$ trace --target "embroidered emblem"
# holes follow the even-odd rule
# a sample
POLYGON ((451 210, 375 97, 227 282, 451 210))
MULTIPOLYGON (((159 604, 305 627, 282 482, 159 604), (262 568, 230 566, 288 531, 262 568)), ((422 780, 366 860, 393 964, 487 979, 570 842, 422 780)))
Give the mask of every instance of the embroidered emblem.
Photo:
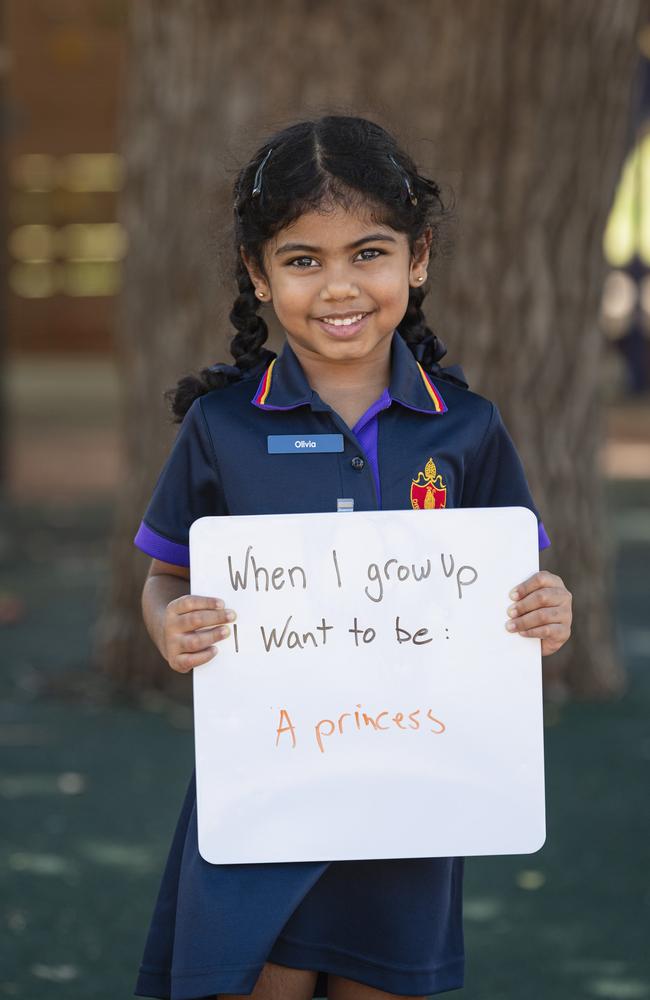
POLYGON ((446 507, 446 501, 447 487, 444 483, 441 474, 437 473, 436 464, 430 457, 425 466, 424 472, 420 471, 416 479, 412 480, 410 492, 411 506, 415 509, 433 509, 446 507))

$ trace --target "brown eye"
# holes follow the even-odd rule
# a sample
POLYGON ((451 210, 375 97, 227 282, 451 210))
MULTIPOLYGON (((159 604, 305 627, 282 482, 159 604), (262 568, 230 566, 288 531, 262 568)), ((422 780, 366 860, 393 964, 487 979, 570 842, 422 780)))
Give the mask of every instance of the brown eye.
POLYGON ((288 262, 288 265, 291 266, 297 265, 299 269, 306 269, 308 268, 303 268, 301 262, 308 261, 313 261, 314 258, 304 256, 302 257, 293 259, 288 262))

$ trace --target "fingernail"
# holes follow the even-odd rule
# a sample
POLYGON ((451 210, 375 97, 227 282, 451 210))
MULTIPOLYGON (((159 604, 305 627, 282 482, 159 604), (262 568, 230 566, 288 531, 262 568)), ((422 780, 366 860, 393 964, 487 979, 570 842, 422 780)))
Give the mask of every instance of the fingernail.
POLYGON ((505 626, 508 631, 513 631, 516 629, 516 625, 517 624, 512 621, 508 621, 505 626))
POLYGON ((226 616, 227 620, 232 621, 236 618, 236 615, 234 611, 230 610, 226 611, 226 616))
POLYGON ((222 609, 224 606, 224 601, 220 599, 216 599, 215 602, 215 607, 218 609, 222 609))
POLYGON ((516 605, 512 604, 507 610, 507 613, 512 617, 513 617, 517 614, 517 610, 516 605))
POLYGON ((518 600, 519 594, 518 589, 514 589, 509 593, 509 597, 514 601, 518 600))

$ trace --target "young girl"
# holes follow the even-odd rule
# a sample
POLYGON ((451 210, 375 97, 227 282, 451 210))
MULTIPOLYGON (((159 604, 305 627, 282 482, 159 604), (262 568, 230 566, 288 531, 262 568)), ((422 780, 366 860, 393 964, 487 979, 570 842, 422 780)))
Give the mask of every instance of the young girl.
MULTIPOLYGON (((414 163, 379 125, 356 117, 332 116, 296 124, 271 137, 235 181, 234 219, 238 293, 232 310, 234 366, 218 365, 179 381, 172 407, 181 427, 134 542, 153 558, 143 592, 143 614, 149 633, 171 668, 184 674, 212 659, 237 612, 215 597, 188 595, 188 531, 193 520, 208 515, 336 511, 338 498, 353 499, 355 510, 437 507, 525 505, 537 515, 520 461, 495 405, 469 389, 460 371, 437 364, 447 349, 426 325, 421 308, 430 261, 446 214, 437 184, 419 174, 414 163), (343 435, 343 451, 323 449, 290 455, 269 453, 268 435, 343 435), (258 311, 270 302, 287 336, 279 358, 264 347, 268 330, 258 311)), ((326 995, 332 1000, 366 1000, 424 996, 462 987, 464 962, 461 905, 463 858, 423 858, 327 862, 212 865, 198 855, 194 773, 185 797, 147 939, 136 995, 178 999, 252 995, 257 1000, 301 1000, 326 995)), ((570 635, 571 596, 558 576, 542 571, 515 585, 506 629, 540 639, 543 656, 558 650, 570 635)), ((321 815, 304 818, 315 823, 332 822, 325 801, 321 815)), ((540 549, 551 543, 539 522, 540 549)))

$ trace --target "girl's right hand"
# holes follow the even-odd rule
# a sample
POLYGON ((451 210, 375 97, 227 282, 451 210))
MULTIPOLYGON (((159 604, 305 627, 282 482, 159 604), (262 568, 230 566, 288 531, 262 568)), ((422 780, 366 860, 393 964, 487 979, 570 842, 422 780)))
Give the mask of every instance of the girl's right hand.
POLYGON ((217 651, 213 644, 230 635, 230 627, 225 623, 236 620, 235 612, 224 607, 224 601, 217 598, 186 594, 172 600, 166 607, 164 615, 163 630, 164 655, 172 669, 180 673, 187 673, 195 667, 211 660, 217 651))

